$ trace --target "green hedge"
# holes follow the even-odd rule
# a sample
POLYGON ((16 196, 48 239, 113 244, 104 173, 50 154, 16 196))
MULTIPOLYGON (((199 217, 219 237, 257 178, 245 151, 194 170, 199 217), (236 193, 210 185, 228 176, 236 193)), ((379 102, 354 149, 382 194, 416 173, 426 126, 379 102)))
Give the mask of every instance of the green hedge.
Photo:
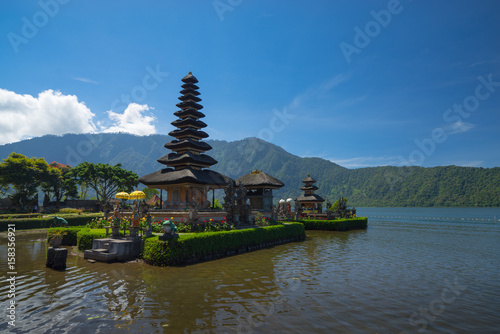
POLYGON ((300 221, 304 226, 306 230, 322 230, 341 231, 345 231, 357 229, 367 229, 367 221, 368 221, 366 217, 357 217, 355 218, 350 218, 334 220, 302 220, 300 221))
POLYGON ((177 239, 166 241, 160 241, 157 236, 152 237, 145 239, 142 256, 145 262, 152 265, 162 266, 173 265, 181 265, 221 257, 239 252, 243 252, 264 247, 295 240, 305 240, 305 234, 304 225, 300 223, 287 223, 287 224, 240 230, 236 230, 216 232, 210 232, 182 235, 177 239))
POLYGON ((78 250, 82 251, 90 249, 92 249, 93 240, 96 239, 106 238, 106 236, 105 229, 91 229, 85 228, 80 230, 77 234, 77 241, 76 243, 78 247, 78 250))
MULTIPOLYGON (((8 224, 15 224, 16 230, 23 230, 44 228, 48 228, 56 226, 53 221, 53 216, 52 214, 49 218, 13 219, 4 219, 0 220, 0 231, 7 231, 8 224)), ((82 216, 75 216, 65 217, 64 219, 68 222, 68 226, 79 226, 86 225, 86 223, 97 217, 103 217, 103 213, 98 213, 89 215, 82 216)))
POLYGON ((14 219, 31 218, 40 217, 43 215, 39 213, 26 213, 24 214, 0 214, 0 219, 14 219))

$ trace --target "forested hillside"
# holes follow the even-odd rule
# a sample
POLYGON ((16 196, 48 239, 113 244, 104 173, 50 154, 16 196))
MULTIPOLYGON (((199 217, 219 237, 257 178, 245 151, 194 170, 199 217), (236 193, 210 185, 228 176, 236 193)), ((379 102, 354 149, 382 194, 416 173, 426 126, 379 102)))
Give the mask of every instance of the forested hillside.
MULTIPOLYGON (((300 193, 301 181, 308 173, 317 180, 318 193, 333 202, 341 195, 348 198, 350 205, 359 206, 500 206, 500 168, 482 168, 447 166, 430 168, 414 167, 383 167, 347 169, 324 159, 316 158, 301 158, 291 154, 277 146, 255 138, 249 138, 239 141, 231 142, 207 140, 214 149, 206 152, 220 162, 212 168, 235 179, 256 169, 261 170, 276 177, 285 183, 285 187, 275 193, 277 198, 297 197, 300 193)), ((112 164, 121 163, 124 168, 131 170, 141 176, 163 167, 155 160, 170 152, 162 146, 172 139, 165 135, 154 135, 141 137, 127 134, 96 134, 82 135, 46 136, 0 146, 0 158, 6 158, 12 151, 29 156, 44 157, 48 163, 55 161, 75 166, 83 161, 108 163, 112 164)))

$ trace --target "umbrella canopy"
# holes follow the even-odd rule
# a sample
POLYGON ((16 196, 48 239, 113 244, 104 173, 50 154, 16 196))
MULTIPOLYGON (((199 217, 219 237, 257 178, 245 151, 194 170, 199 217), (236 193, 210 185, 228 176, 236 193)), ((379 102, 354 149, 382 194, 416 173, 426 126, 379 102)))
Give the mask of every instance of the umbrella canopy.
POLYGON ((115 195, 115 198, 123 199, 127 199, 127 201, 130 197, 130 195, 126 192, 120 192, 115 195))
POLYGON ((143 191, 136 191, 132 192, 129 196, 129 199, 144 199, 146 195, 145 194, 143 191))

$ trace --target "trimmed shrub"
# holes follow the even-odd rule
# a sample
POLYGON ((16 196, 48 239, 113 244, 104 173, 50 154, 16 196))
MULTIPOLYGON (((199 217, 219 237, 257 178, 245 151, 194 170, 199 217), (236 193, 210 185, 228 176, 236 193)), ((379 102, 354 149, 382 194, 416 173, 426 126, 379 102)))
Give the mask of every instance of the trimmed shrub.
MULTIPOLYGON (((23 230, 45 228, 55 227, 56 225, 53 220, 53 216, 45 218, 38 218, 10 219, 4 219, 0 220, 0 231, 7 231, 8 224, 15 224, 16 230, 23 230)), ((96 213, 98 214, 65 217, 64 219, 68 222, 68 226, 79 226, 86 225, 86 223, 97 217, 102 217, 102 214, 96 213)))
POLYGON ((43 215, 39 213, 25 213, 23 214, 0 214, 0 219, 16 219, 29 218, 33 218, 40 217, 43 215))
POLYGON ((47 235, 47 242, 49 243, 50 240, 53 234, 53 231, 60 230, 66 232, 66 235, 63 236, 62 243, 61 245, 68 246, 73 246, 77 245, 77 234, 80 230, 84 228, 85 227, 74 227, 68 228, 60 227, 58 228, 49 228, 47 235))
POLYGON ((304 226, 300 223, 288 223, 281 225, 277 225, 259 228, 216 232, 208 232, 185 235, 180 235, 177 239, 165 241, 160 241, 157 236, 152 237, 145 239, 142 256, 145 262, 152 265, 162 266, 173 265, 182 265, 188 263, 192 263, 208 259, 221 257, 241 251, 247 251, 251 249, 263 247, 295 240, 305 240, 305 234, 304 226))
POLYGON ((357 217, 355 218, 351 218, 332 220, 302 220, 300 221, 304 226, 306 230, 322 230, 341 231, 345 231, 357 229, 367 229, 367 217, 357 217))
POLYGON ((93 229, 93 230, 86 228, 84 228, 77 232, 77 242, 78 250, 83 251, 88 249, 92 249, 93 240, 96 239, 106 238, 106 234, 104 229, 93 229))

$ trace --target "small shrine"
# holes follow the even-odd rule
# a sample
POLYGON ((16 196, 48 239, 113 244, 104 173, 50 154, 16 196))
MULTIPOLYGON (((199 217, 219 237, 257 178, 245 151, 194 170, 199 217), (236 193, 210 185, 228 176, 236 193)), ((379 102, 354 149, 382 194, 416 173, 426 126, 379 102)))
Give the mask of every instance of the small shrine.
POLYGON ((296 199, 300 206, 302 213, 322 213, 322 203, 326 200, 313 192, 319 188, 313 184, 317 181, 308 174, 306 175, 308 176, 301 181, 305 184, 300 189, 304 191, 304 194, 300 196, 296 199))
POLYGON ((246 190, 246 196, 250 202, 251 210, 272 211, 273 209, 273 198, 272 189, 279 189, 285 185, 282 182, 276 178, 265 173, 259 170, 255 170, 250 173, 242 176, 235 181, 237 185, 241 184, 246 190))
POLYGON ((149 188, 154 188, 167 191, 167 198, 164 209, 183 211, 187 210, 194 211, 201 209, 209 209, 210 203, 206 197, 210 190, 226 188, 227 184, 234 182, 231 178, 206 168, 217 164, 216 160, 204 153, 212 149, 210 145, 202 140, 208 137, 208 133, 199 130, 208 126, 200 119, 206 116, 200 111, 203 107, 199 103, 198 80, 191 72, 182 79, 180 102, 176 106, 181 109, 173 114, 179 118, 171 123, 176 129, 168 134, 176 139, 164 145, 168 149, 174 151, 156 160, 167 167, 142 177, 138 180, 149 188))

